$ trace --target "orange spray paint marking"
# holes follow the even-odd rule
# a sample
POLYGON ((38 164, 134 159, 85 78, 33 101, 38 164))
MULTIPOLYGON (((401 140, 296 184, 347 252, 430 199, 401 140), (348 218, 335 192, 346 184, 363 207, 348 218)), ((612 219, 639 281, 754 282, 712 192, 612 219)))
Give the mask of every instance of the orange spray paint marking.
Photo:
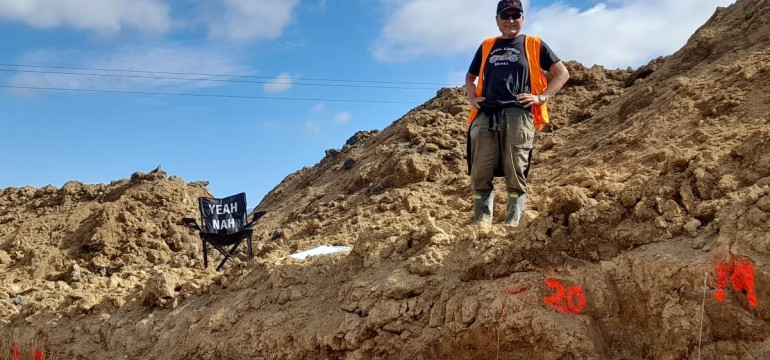
POLYGON ((502 306, 502 317, 506 317, 509 315, 508 308, 509 310, 509 305, 505 303, 502 306))
POLYGON ((43 353, 41 351, 37 350, 36 349, 34 353, 35 359, 36 360, 43 360, 43 353))
POLYGON ((582 288, 578 286, 574 286, 569 289, 567 294, 568 310, 573 314, 577 314, 582 312, 586 305, 586 300, 584 292, 582 288), (577 305, 574 301, 577 296, 577 305))
POLYGON ((520 288, 516 286, 512 285, 509 285, 503 292, 507 295, 506 296, 505 300, 502 305, 502 314, 501 312, 502 317, 506 317, 510 314, 508 310, 510 307, 507 303, 508 296, 513 295, 521 294, 527 290, 527 288, 520 288))
POLYGON ((19 360, 20 358, 20 350, 17 344, 13 344, 13 360, 19 360))
POLYGON ((714 263, 717 271, 716 282, 717 290, 715 293, 716 300, 723 302, 726 298, 726 294, 725 290, 729 282, 733 289, 747 296, 747 301, 750 306, 754 308, 758 306, 758 301, 755 290, 755 267, 747 260, 741 259, 737 260, 733 259, 728 263, 714 263))
POLYGON ((505 293, 511 295, 516 295, 524 292, 528 289, 524 288, 520 288, 513 285, 510 285, 512 286, 508 286, 505 290, 505 293))
POLYGON ((730 272, 732 272, 732 266, 725 264, 715 264, 717 271, 716 280, 718 289, 715 294, 715 298, 719 301, 722 302, 726 299, 725 288, 728 282, 730 272))
POLYGON ((563 313, 570 314, 578 314, 582 312, 586 305, 586 300, 584 292, 582 288, 578 286, 572 286, 567 290, 564 285, 558 280, 550 278, 545 280, 547 286, 556 291, 555 293, 545 297, 543 300, 549 305, 563 313))
POLYGON ((733 287, 747 296, 748 303, 752 307, 757 307, 758 303, 755 291, 754 282, 754 272, 755 270, 753 265, 749 263, 740 263, 736 265, 731 278, 731 282, 733 287))

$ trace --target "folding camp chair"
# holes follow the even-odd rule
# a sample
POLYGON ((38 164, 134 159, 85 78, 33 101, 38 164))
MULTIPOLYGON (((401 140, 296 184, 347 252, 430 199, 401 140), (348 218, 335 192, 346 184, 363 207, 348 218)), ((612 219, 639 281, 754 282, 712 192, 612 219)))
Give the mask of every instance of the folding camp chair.
POLYGON ((182 224, 199 232, 202 241, 204 264, 205 269, 208 264, 208 245, 222 254, 224 258, 218 266, 217 271, 221 269, 228 259, 232 259, 235 252, 241 243, 246 240, 249 260, 253 258, 252 239, 253 230, 251 226, 267 212, 261 211, 254 213, 253 218, 250 222, 246 222, 247 216, 246 197, 244 192, 224 198, 212 198, 202 197, 198 198, 202 222, 200 226, 195 219, 189 218, 182 219, 182 224))

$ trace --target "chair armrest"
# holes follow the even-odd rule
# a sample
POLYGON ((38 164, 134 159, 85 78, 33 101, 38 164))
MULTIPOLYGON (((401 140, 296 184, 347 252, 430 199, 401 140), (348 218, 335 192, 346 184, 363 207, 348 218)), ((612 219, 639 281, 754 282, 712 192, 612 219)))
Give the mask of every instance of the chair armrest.
POLYGON ((195 219, 191 218, 183 218, 178 224, 182 225, 194 230, 198 231, 202 231, 202 229, 195 219))
POLYGON ((266 214, 266 211, 258 211, 253 214, 253 217, 251 221, 244 225, 244 227, 249 228, 253 226, 253 224, 263 216, 266 214))

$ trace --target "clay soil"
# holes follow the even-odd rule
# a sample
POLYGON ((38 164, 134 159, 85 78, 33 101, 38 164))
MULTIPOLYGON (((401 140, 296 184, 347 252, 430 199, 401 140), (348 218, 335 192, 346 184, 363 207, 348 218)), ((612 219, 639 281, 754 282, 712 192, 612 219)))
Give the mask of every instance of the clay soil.
POLYGON ((435 97, 380 131, 358 132, 342 149, 329 149, 319 163, 290 175, 260 202, 257 208, 268 212, 256 225, 254 260, 241 255, 221 272, 204 268, 198 235, 178 223, 184 217, 198 217, 197 197, 210 195, 204 183, 187 183, 158 169, 106 184, 67 183, 62 188, 0 188, 0 357, 7 356, 12 342, 52 354, 47 358, 116 359, 770 359, 770 32, 770 0, 741 0, 728 8, 717 10, 680 51, 635 70, 610 70, 567 63, 572 79, 550 105, 553 124, 537 134, 529 200, 523 223, 513 230, 502 225, 506 191, 498 181, 494 226, 474 226, 465 155, 468 106, 462 89, 440 89, 435 97), (349 252, 294 261, 286 255, 322 245, 350 245, 349 252))

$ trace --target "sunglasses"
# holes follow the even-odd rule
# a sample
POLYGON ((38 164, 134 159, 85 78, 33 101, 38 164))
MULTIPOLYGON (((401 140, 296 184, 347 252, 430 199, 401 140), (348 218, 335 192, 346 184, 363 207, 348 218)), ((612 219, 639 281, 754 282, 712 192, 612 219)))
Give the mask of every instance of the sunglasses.
POLYGON ((510 13, 502 13, 497 16, 502 20, 512 20, 510 19, 516 20, 520 19, 522 17, 522 13, 520 12, 514 12, 510 13))

